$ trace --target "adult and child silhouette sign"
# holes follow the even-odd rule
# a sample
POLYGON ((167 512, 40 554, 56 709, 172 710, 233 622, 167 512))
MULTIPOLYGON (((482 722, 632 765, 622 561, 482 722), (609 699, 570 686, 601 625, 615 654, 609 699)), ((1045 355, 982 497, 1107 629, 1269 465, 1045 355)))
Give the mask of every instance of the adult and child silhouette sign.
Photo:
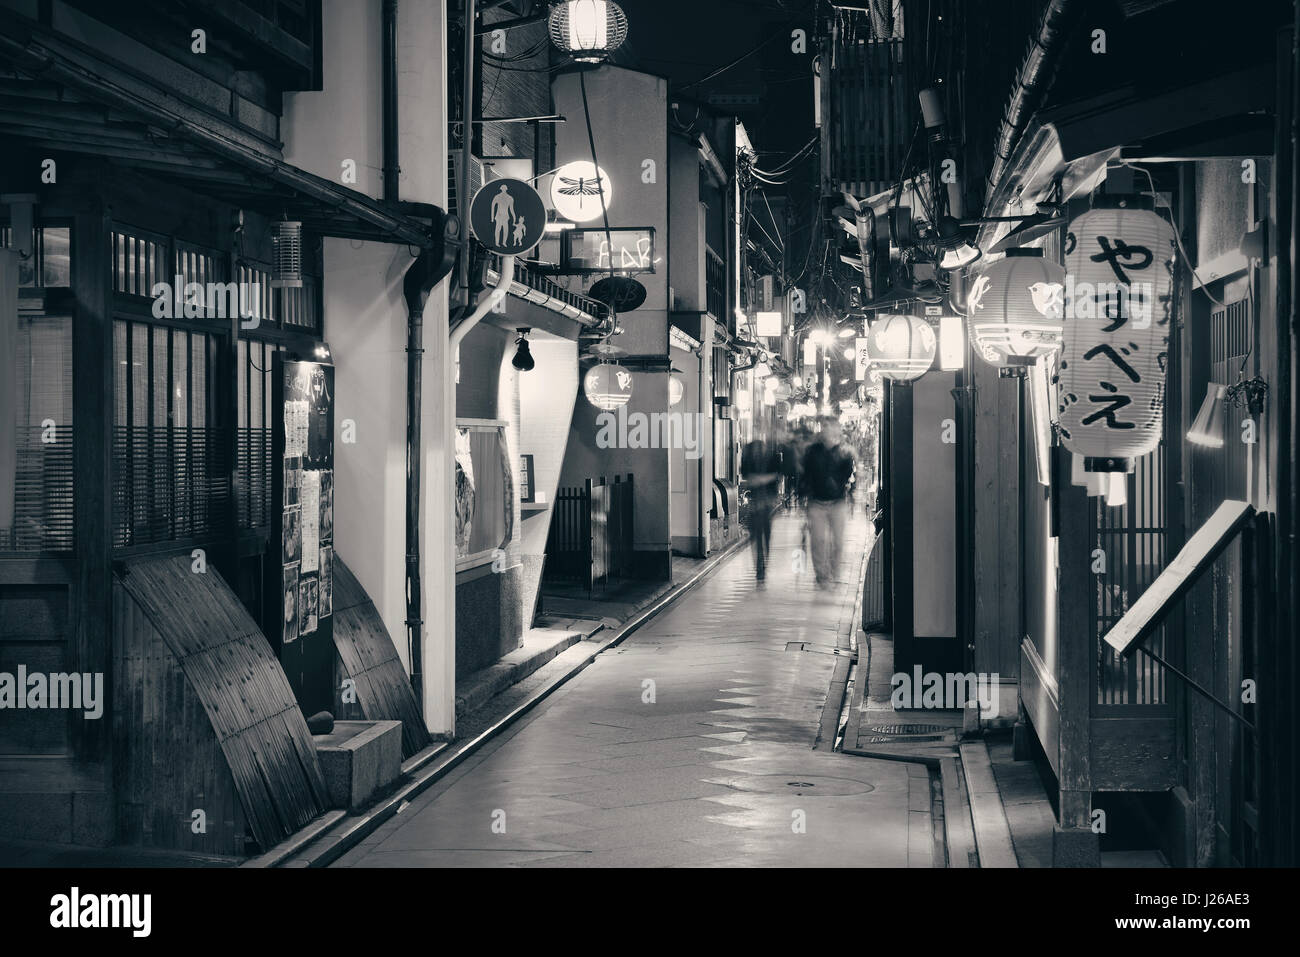
POLYGON ((546 208, 539 194, 531 185, 517 179, 496 179, 485 184, 474 197, 470 209, 470 225, 476 237, 489 250, 500 255, 523 255, 532 249, 542 239, 547 219, 546 208))

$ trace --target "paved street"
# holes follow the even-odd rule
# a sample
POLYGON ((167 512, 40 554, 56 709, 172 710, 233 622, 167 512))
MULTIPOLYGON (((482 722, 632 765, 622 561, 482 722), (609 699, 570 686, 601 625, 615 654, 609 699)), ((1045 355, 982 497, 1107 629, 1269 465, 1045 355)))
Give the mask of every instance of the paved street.
POLYGON ((755 588, 751 551, 737 551, 708 579, 618 647, 612 649, 345 856, 339 866, 392 867, 461 866, 932 866, 930 784, 922 766, 832 754, 832 741, 816 742, 838 647, 848 647, 856 581, 870 528, 860 510, 851 523, 836 588, 816 591, 810 565, 800 554, 801 515, 782 515, 773 529, 773 557, 765 590, 755 588))

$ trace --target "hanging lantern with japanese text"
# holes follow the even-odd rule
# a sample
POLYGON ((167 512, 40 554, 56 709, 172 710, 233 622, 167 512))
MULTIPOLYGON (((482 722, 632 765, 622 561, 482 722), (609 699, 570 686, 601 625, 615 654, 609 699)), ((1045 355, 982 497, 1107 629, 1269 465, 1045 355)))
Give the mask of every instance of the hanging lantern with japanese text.
POLYGON ((1065 270, 1055 263, 1045 260, 1041 248, 1008 249, 1005 257, 984 269, 974 281, 967 299, 967 309, 971 340, 980 356, 994 365, 1026 366, 1061 349, 1063 327, 1065 270))
POLYGON ((925 319, 916 316, 896 314, 883 316, 873 323, 867 336, 870 368, 877 371, 884 377, 896 381, 915 380, 931 368, 937 348, 937 338, 933 327, 925 319))
POLYGON ((1135 459, 1156 449, 1162 437, 1165 372, 1167 366, 1176 234, 1170 222, 1152 210, 1150 198, 1124 197, 1116 208, 1093 208, 1072 220, 1066 242, 1065 332, 1058 379, 1059 424, 1064 447, 1084 458, 1086 470, 1097 472, 1130 471, 1135 459))
POLYGON ((609 363, 599 363, 588 370, 583 381, 584 392, 588 400, 597 408, 608 411, 619 408, 628 402, 632 393, 632 375, 628 370, 609 363))

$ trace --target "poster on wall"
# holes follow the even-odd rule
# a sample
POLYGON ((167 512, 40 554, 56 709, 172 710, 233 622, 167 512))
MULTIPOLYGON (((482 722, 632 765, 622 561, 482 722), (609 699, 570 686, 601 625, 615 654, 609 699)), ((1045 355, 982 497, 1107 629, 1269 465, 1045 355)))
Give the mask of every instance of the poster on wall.
POLYGON ((298 638, 298 586, 299 574, 297 565, 288 565, 283 567, 283 642, 288 643, 294 641, 298 638))
POLYGON ((304 636, 316 632, 318 624, 318 583, 315 577, 300 580, 299 602, 301 619, 300 624, 300 634, 304 636))
POLYGON ((333 539, 333 471, 324 469, 319 472, 319 538, 322 543, 331 543, 333 539))
POLYGON ((274 515, 279 520, 279 534, 272 533, 271 540, 280 551, 279 562, 268 563, 263 593, 268 598, 263 630, 274 646, 304 714, 335 709, 333 674, 336 653, 332 634, 334 542, 334 369, 331 364, 290 358, 282 351, 274 354, 272 373, 273 455, 278 467, 272 469, 273 499, 283 503, 274 515), (279 581, 273 575, 280 568, 279 581))
POLYGON ((320 493, 320 472, 313 470, 303 470, 300 490, 302 574, 318 571, 318 557, 320 541, 319 531, 320 513, 319 497, 320 493))
POLYGON ((300 510, 297 506, 284 509, 282 520, 282 532, 281 537, 282 547, 281 564, 286 565, 299 562, 301 554, 301 541, 300 510))
POLYGON ((332 615, 332 574, 333 546, 323 545, 320 550, 319 585, 319 617, 323 619, 332 615))

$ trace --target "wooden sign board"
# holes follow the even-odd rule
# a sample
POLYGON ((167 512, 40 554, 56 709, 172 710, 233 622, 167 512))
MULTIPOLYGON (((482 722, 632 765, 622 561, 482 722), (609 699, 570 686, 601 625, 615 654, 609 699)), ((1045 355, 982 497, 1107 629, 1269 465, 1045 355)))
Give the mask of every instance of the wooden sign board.
POLYGON ((1172 561, 1105 636, 1105 642, 1122 655, 1128 656, 1163 620, 1182 597, 1214 562, 1246 522, 1253 517, 1255 510, 1248 502, 1226 499, 1215 512, 1187 542, 1172 561))

